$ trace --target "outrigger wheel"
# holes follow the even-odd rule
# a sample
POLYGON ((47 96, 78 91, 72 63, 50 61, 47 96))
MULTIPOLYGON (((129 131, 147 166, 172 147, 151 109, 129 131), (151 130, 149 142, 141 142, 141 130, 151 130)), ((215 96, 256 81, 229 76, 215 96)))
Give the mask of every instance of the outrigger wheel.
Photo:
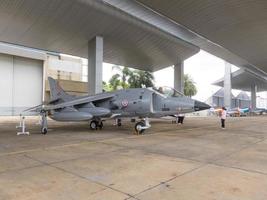
POLYGON ((45 135, 48 131, 47 128, 43 127, 45 128, 42 128, 41 133, 45 135))
POLYGON ((135 130, 137 134, 141 134, 144 133, 145 129, 141 129, 144 127, 145 127, 145 122, 141 121, 139 123, 138 121, 135 125, 135 130))
POLYGON ((48 131, 47 124, 47 112, 45 110, 41 110, 40 113, 42 118, 41 125, 42 129, 41 127, 41 133, 45 135, 48 131))

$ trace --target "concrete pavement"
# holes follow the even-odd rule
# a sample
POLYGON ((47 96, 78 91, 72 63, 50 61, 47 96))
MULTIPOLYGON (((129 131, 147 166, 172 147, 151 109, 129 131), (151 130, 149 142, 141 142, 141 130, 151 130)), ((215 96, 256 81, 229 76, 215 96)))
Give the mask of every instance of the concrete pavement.
POLYGON ((61 123, 49 121, 49 132, 46 136, 39 134, 39 127, 35 124, 38 119, 31 119, 27 121, 27 128, 31 132, 31 136, 16 136, 15 126, 17 122, 14 118, 0 118, 0 200, 60 199, 65 200, 71 199, 84 200, 127 199, 154 200, 159 199, 222 200, 265 200, 267 196, 267 117, 257 117, 231 118, 227 119, 227 130, 220 130, 218 118, 185 118, 185 124, 180 126, 173 124, 169 121, 157 120, 152 121, 152 128, 147 131, 145 135, 133 135, 133 123, 125 122, 122 127, 114 127, 111 122, 106 122, 103 131, 90 131, 87 123, 61 123))

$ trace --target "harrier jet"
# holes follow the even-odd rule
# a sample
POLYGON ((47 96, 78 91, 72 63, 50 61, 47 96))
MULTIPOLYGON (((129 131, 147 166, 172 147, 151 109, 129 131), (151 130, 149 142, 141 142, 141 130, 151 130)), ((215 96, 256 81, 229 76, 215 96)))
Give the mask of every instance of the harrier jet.
POLYGON ((47 116, 57 121, 90 121, 90 129, 101 129, 103 126, 103 119, 112 118, 110 119, 133 118, 137 118, 139 119, 135 126, 135 130, 138 134, 142 133, 147 129, 151 127, 149 123, 149 118, 158 118, 166 116, 173 116, 182 113, 186 113, 208 109, 211 107, 209 105, 185 96, 172 88, 166 88, 153 89, 145 88, 125 89, 112 92, 106 92, 89 96, 73 96, 66 93, 60 86, 57 81, 49 77, 48 79, 50 87, 50 100, 48 104, 37 106, 28 110, 29 111, 38 111, 42 117, 42 124, 41 132, 46 135, 47 131, 47 116))

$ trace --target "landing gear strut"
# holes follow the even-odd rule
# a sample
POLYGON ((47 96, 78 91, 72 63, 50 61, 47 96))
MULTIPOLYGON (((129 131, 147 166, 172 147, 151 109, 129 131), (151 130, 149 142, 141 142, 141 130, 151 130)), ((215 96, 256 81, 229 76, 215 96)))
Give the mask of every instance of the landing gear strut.
POLYGON ((115 121, 116 122, 112 125, 117 126, 119 127, 122 126, 122 120, 120 118, 116 118, 115 121))
POLYGON ((138 135, 141 134, 143 134, 145 130, 151 127, 151 124, 150 126, 148 118, 144 118, 146 119, 142 119, 139 123, 138 121, 135 125, 135 130, 138 135))
POLYGON ((117 125, 118 127, 122 126, 122 120, 118 118, 117 121, 117 125))

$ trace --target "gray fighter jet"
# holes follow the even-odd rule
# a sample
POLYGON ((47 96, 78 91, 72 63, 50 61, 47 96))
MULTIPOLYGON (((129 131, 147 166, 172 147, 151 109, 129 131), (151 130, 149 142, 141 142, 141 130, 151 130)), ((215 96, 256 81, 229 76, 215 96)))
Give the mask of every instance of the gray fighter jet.
MULTIPOLYGON (((90 129, 102 129, 103 125, 103 119, 112 118, 110 119, 133 118, 138 118, 139 120, 135 125, 135 130, 138 134, 142 133, 147 129, 151 127, 149 123, 149 118, 157 118, 167 116, 174 116, 180 113, 186 113, 209 109, 210 106, 202 102, 187 97, 175 90, 167 87, 156 89, 143 88, 125 89, 112 92, 106 92, 89 96, 73 96, 66 93, 59 85, 57 81, 49 77, 50 93, 51 98, 49 103, 44 105, 40 105, 30 109, 28 111, 38 111, 42 117, 42 127, 41 132, 46 135, 47 131, 47 116, 57 121, 90 121, 90 129)), ((119 120, 118 125, 121 125, 119 120)))

